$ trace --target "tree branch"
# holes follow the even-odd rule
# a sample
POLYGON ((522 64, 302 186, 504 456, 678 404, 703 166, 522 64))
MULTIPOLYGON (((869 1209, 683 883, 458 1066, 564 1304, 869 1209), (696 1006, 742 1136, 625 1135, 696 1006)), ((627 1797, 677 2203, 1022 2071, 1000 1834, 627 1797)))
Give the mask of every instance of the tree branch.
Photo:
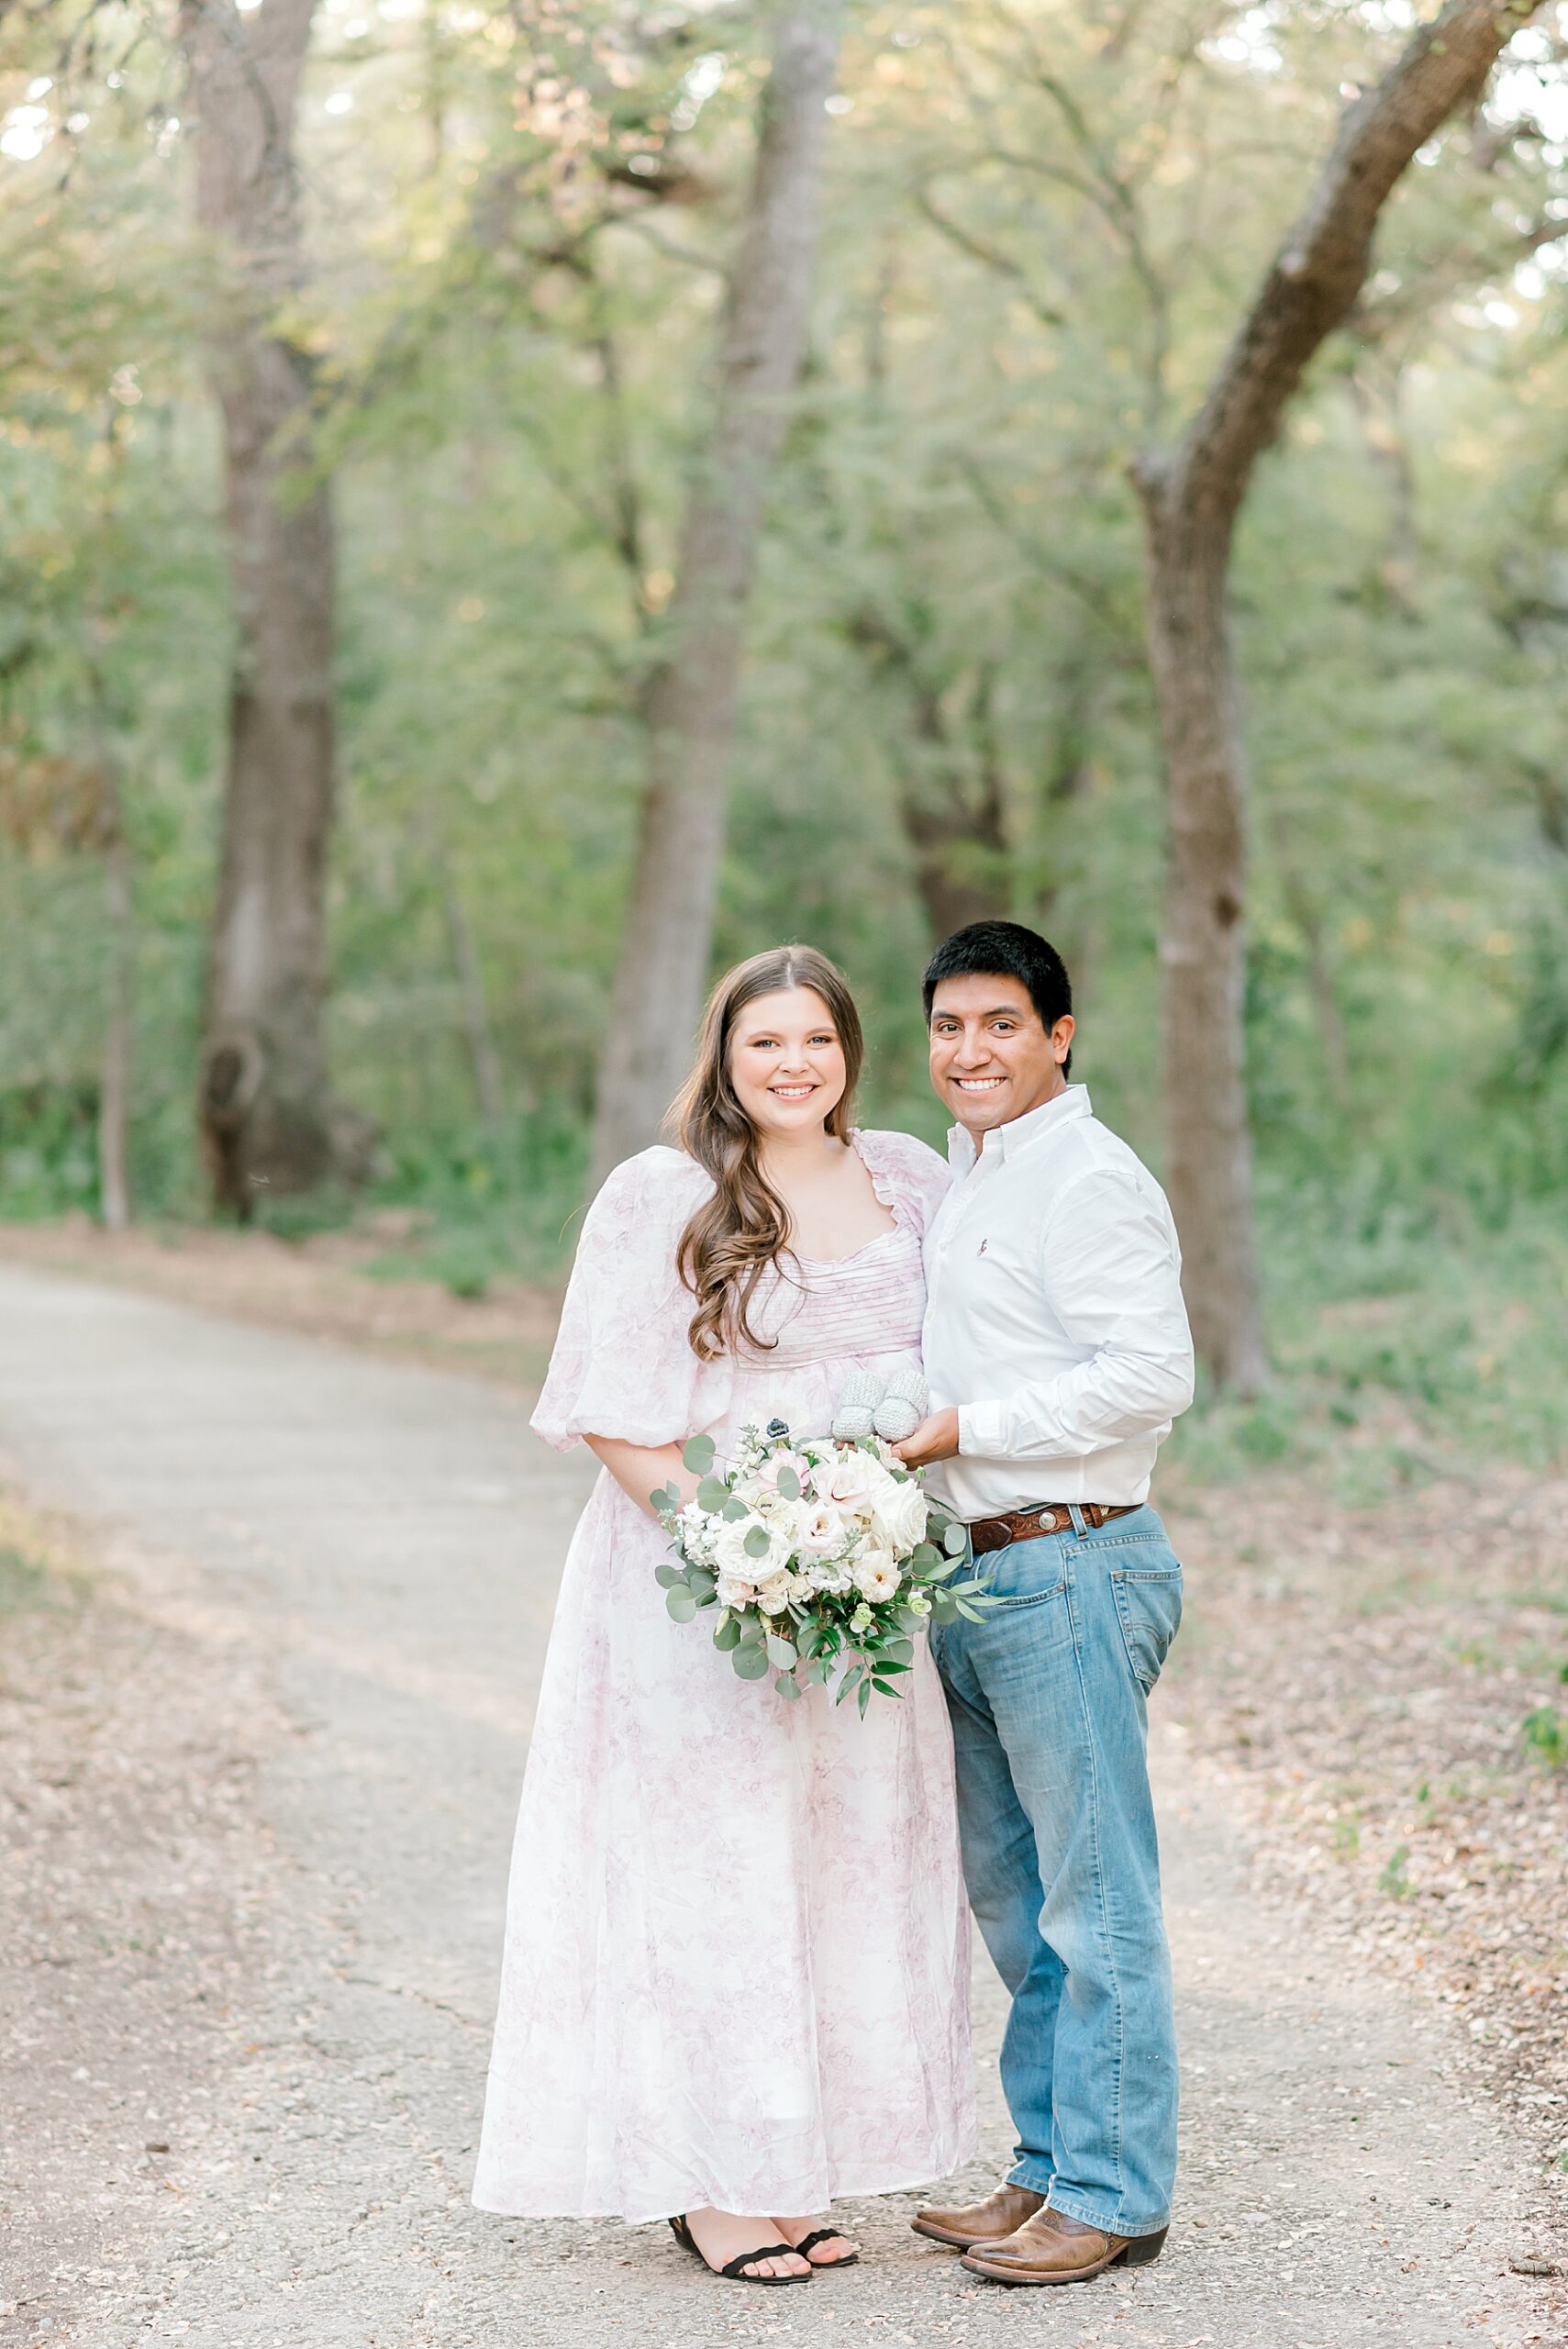
POLYGON ((1179 496, 1191 509, 1206 508, 1213 524, 1229 534, 1258 457, 1271 440, 1307 366, 1329 334, 1348 317, 1369 271, 1373 241, 1382 207, 1417 152, 1457 109, 1476 103, 1501 49, 1539 9, 1541 0, 1450 0, 1433 21, 1418 28, 1383 80, 1347 108, 1336 143, 1302 215, 1276 255, 1199 411, 1175 451, 1142 457, 1135 473, 1146 495, 1179 496))

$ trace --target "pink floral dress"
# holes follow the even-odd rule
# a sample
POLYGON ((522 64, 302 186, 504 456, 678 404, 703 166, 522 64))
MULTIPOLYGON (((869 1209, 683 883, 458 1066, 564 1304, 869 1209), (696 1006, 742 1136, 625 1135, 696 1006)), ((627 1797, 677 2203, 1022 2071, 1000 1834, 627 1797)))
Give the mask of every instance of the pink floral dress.
MULTIPOLYGON (((910 2187, 947 2176, 973 2153, 966 1907, 960 1871, 946 1702, 923 1641, 902 1700, 874 1698, 866 1720, 817 1687, 795 1704, 738 1678, 700 1626, 673 1623, 653 1570, 669 1553, 664 1533, 603 1473, 582 1517, 565 1566, 517 1829, 501 1991, 473 2200, 501 2214, 655 2219, 705 2205, 758 2217, 814 2213, 833 2199, 910 2187)), ((561 1450, 589 1431, 654 1447, 706 1430, 723 1453, 744 1419, 782 1417, 803 1434, 826 1431, 849 1372, 917 1364, 923 1302, 920 1232, 949 1179, 940 1159, 909 1136, 871 1132, 854 1141, 896 1226, 848 1259, 773 1273, 752 1317, 775 1347, 702 1364, 686 1343, 692 1300, 676 1275, 676 1241, 709 1178, 682 1152, 652 1148, 616 1170, 588 1213, 535 1430, 561 1450)))

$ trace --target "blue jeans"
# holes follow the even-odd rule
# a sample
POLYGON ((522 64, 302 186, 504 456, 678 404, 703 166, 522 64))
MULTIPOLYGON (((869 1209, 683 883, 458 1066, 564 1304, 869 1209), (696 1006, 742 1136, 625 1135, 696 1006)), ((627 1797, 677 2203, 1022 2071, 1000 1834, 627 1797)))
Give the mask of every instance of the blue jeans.
POLYGON ((1074 1531, 1014 1544, 977 1562, 1004 1602, 977 1624, 960 1620, 931 1635, 951 1715, 965 1876, 973 1909, 1013 2003, 1001 2055, 1001 2079, 1019 2141, 1010 2181, 1041 2194, 1068 2216, 1119 2236, 1155 2232, 1168 2223, 1175 2167, 1178 2085, 1170 1964, 1162 1910, 1156 1832, 1146 1767, 1147 1699, 1181 1620, 1182 1574, 1157 1514, 1147 1506, 1096 1531, 1074 1531))

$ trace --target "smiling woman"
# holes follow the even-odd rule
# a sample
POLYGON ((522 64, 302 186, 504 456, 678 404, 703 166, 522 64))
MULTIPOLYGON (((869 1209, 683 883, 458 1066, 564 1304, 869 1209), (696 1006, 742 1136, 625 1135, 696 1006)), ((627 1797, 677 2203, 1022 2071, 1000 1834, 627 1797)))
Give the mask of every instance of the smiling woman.
POLYGON ((951 2169, 972 2146, 965 1943, 945 1708, 925 1642, 913 1648, 905 1701, 862 1721, 816 1683, 791 1700, 737 1682, 726 1653, 673 1622, 653 1571, 669 1554, 651 1497, 669 1486, 690 1499, 700 1479, 684 1462, 689 1439, 732 1462, 752 1426, 780 1419, 804 1438, 827 1432, 851 1377, 917 1383, 924 1294, 921 1234, 949 1179, 936 1154, 907 1134, 852 1131, 850 1113, 862 1056, 860 1019, 840 974, 814 950, 787 946, 751 959, 722 979, 706 1009, 696 1066, 678 1106, 683 1150, 650 1149, 614 1169, 589 1212, 535 1430, 562 1449, 581 1438, 605 1467, 568 1560, 523 1796, 503 1990, 474 2199, 497 2212, 668 2217, 682 2243, 728 2280, 797 2285, 859 2254, 821 2213, 833 2196, 891 2190, 951 2169), (767 2030, 734 1991, 737 1966, 770 1985, 767 2030))

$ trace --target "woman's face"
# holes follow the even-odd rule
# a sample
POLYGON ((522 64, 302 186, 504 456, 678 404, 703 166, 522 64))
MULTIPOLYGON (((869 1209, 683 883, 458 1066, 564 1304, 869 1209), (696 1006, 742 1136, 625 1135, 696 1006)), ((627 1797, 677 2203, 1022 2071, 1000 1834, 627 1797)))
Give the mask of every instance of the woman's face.
POLYGON ((729 1073, 738 1098, 760 1135, 784 1138, 819 1130, 845 1094, 847 1075, 843 1049, 828 1008, 814 989, 799 986, 755 997, 736 1015, 729 1047, 729 1073))

